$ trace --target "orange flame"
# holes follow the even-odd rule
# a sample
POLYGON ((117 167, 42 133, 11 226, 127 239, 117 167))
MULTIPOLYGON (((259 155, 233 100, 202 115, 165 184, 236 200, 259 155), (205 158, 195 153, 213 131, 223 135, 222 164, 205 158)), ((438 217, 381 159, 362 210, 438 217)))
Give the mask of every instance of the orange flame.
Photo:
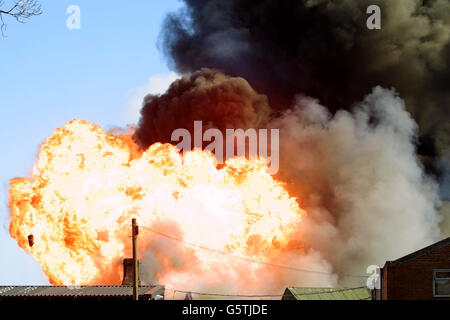
MULTIPOLYGON (((295 198, 290 197, 283 185, 267 173, 267 166, 263 160, 239 158, 229 160, 219 168, 213 155, 197 149, 182 156, 173 145, 156 143, 144 151, 139 151, 128 134, 114 135, 87 121, 73 120, 54 132, 43 144, 30 178, 15 178, 10 181, 9 202, 11 218, 10 233, 20 246, 35 257, 52 283, 56 285, 97 284, 119 284, 121 276, 120 260, 130 255, 130 219, 136 217, 139 224, 196 244, 219 251, 263 261, 270 261, 292 246, 293 235, 304 214, 295 198), (34 235, 34 246, 28 246, 28 235, 34 235)), ((183 257, 197 262, 196 271, 169 261, 168 253, 155 249, 153 255, 159 262, 160 268, 154 272, 157 280, 176 286, 192 272, 210 270, 223 263, 220 256, 181 246, 183 257)), ((139 236, 139 254, 143 257, 159 236, 141 228, 139 236)))

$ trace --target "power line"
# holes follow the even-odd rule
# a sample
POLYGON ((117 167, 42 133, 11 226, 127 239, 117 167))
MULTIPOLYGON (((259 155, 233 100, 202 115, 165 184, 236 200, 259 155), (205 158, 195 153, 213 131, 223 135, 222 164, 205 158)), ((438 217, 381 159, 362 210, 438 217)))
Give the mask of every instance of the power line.
POLYGON ((174 295, 178 292, 183 293, 187 293, 201 295, 213 296, 224 297, 238 297, 249 298, 274 297, 281 297, 284 295, 280 294, 266 294, 254 295, 234 294, 229 294, 213 293, 203 292, 189 291, 173 289, 168 289, 174 291, 174 295))
MULTIPOLYGON (((261 297, 259 298, 266 297, 282 297, 284 294, 261 294, 257 295, 257 294, 253 295, 235 294, 225 294, 215 293, 201 292, 181 290, 165 287, 165 289, 173 291, 173 299, 177 292, 184 293, 188 293, 200 295, 216 296, 223 297, 235 297, 252 298, 250 297, 256 298, 261 297)), ((345 288, 333 290, 322 291, 308 292, 297 294, 295 296, 304 296, 320 294, 327 293, 327 294, 352 290, 361 289, 366 287, 356 287, 352 288, 345 288)), ((366 298, 359 300, 367 300, 366 298)))
MULTIPOLYGON (((141 226, 143 228, 149 231, 164 237, 181 243, 187 245, 212 252, 218 254, 225 255, 223 256, 228 256, 250 262, 269 266, 279 268, 300 272, 304 272, 320 274, 329 275, 334 275, 331 273, 320 271, 310 270, 281 265, 271 263, 252 259, 244 257, 232 255, 224 252, 219 251, 206 247, 184 241, 180 239, 171 236, 151 229, 147 227, 141 226)), ((347 277, 362 278, 368 278, 368 276, 343 274, 341 276, 347 277)))

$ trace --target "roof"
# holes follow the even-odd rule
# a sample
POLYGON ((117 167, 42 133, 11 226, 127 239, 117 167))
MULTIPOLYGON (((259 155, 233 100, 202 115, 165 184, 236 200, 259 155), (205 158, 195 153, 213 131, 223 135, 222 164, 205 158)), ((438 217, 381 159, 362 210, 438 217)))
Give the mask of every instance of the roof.
MULTIPOLYGON (((79 286, 75 287, 61 286, 0 286, 0 301, 2 298, 15 297, 65 297, 72 298, 81 297, 123 297, 132 296, 133 290, 133 286, 126 286, 119 285, 115 286, 79 286)), ((139 286, 139 296, 148 295, 152 297, 158 294, 164 294, 164 287, 160 286, 144 285, 139 286)))
POLYGON ((422 256, 430 253, 434 251, 450 245, 450 237, 447 238, 442 240, 424 248, 407 255, 398 259, 394 261, 387 261, 386 264, 388 266, 397 266, 406 262, 413 260, 422 256))
POLYGON ((371 293, 369 289, 365 287, 355 288, 310 288, 294 287, 290 287, 285 290, 283 297, 284 300, 292 299, 301 300, 371 300, 371 293))

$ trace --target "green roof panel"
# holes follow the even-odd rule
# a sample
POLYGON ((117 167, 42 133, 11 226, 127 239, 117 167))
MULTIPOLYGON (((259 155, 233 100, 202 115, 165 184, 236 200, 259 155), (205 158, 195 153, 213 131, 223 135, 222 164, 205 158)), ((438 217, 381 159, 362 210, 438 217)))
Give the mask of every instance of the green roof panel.
POLYGON ((369 289, 365 287, 355 288, 309 288, 291 287, 286 289, 298 300, 370 300, 371 294, 369 289))

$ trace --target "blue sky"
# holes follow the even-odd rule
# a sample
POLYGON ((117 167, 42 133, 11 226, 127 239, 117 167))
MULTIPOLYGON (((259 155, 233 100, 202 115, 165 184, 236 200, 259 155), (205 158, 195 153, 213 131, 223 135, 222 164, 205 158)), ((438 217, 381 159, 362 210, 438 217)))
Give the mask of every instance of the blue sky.
POLYGON ((0 39, 0 126, 1 130, 0 139, 1 154, 0 161, 0 285, 17 284, 48 284, 48 280, 35 259, 18 247, 15 240, 10 238, 8 230, 9 218, 7 203, 8 181, 14 177, 28 175, 35 161, 40 143, 57 128, 74 118, 87 119, 108 129, 118 126, 124 127, 136 118, 129 115, 129 105, 147 90, 151 91, 173 77, 156 45, 162 22, 166 13, 178 8, 183 4, 175 0, 156 1, 136 0, 129 2, 119 1, 93 0, 41 0, 43 15, 32 18, 27 24, 20 24, 9 18, 4 19, 8 24, 7 39, 0 39), (69 30, 65 24, 69 16, 66 12, 68 5, 78 5, 81 10, 81 30, 69 30))

